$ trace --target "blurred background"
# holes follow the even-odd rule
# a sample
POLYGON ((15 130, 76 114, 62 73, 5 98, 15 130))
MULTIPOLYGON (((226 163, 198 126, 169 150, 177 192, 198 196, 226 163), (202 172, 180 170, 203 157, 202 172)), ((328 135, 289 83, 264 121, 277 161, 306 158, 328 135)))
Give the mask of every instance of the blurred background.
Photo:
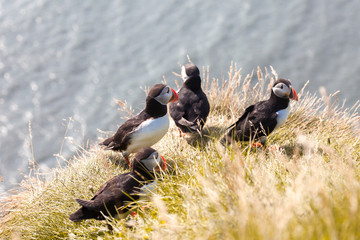
POLYGON ((179 64, 187 63, 187 54, 198 67, 209 66, 211 76, 220 79, 226 78, 229 66, 232 61, 242 68, 242 74, 246 75, 259 66, 263 68, 273 66, 279 76, 291 80, 295 89, 299 91, 306 81, 311 80, 307 90, 315 94, 322 85, 330 93, 340 90, 340 101, 346 99, 346 106, 351 107, 359 98, 360 44, 360 2, 356 0, 319 0, 267 1, 263 0, 193 1, 171 0, 135 1, 115 0, 111 1, 81 0, 52 1, 48 0, 15 0, 0 1, 0 192, 4 192, 13 187, 30 171, 29 160, 35 159, 39 167, 45 172, 59 164, 54 154, 60 154, 65 157, 70 157, 79 146, 97 143, 100 134, 98 130, 113 131, 124 121, 114 99, 126 100, 138 113, 144 106, 145 93, 142 89, 162 81, 164 75, 170 85, 175 88, 173 72, 180 72, 179 64), (31 121, 31 133, 28 129, 31 121))

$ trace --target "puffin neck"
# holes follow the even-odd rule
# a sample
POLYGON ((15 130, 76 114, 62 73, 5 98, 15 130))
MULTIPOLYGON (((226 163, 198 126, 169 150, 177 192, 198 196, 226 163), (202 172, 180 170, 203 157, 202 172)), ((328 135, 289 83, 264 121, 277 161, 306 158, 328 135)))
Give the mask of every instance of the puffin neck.
POLYGON ((282 98, 275 95, 273 91, 271 91, 271 95, 269 101, 270 102, 274 105, 278 107, 276 108, 283 109, 284 109, 288 107, 289 103, 289 98, 282 98))
POLYGON ((161 117, 165 115, 166 115, 167 111, 167 106, 165 105, 163 105, 156 100, 152 98, 148 97, 146 100, 146 105, 145 112, 149 114, 150 116, 155 117, 161 117))
POLYGON ((195 91, 201 88, 201 78, 199 76, 195 76, 193 77, 189 77, 183 84, 183 85, 192 90, 195 91))

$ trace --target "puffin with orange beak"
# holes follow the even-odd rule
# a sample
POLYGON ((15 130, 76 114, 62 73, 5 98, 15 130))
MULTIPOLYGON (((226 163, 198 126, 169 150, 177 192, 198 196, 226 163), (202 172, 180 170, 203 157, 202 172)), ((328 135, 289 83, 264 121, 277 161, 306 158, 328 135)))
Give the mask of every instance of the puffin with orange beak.
POLYGON ((122 124, 114 135, 100 143, 107 150, 121 151, 128 164, 130 164, 128 158, 130 154, 136 152, 142 148, 151 146, 158 142, 166 133, 169 127, 169 118, 167 112, 167 104, 178 100, 178 95, 173 89, 166 85, 162 84, 155 84, 150 90, 146 99, 146 108, 134 117, 128 120, 123 124, 122 124))
POLYGON ((155 173, 166 169, 166 161, 157 151, 151 148, 143 148, 135 155, 132 166, 132 171, 114 177, 100 187, 93 197, 89 200, 75 199, 82 206, 68 217, 71 221, 76 222, 87 219, 105 220, 105 216, 110 216, 116 218, 125 218, 130 211, 132 202, 139 199, 142 193, 146 192, 147 187, 152 188, 155 181, 155 173))
POLYGON ((274 84, 271 90, 271 94, 269 100, 262 101, 248 107, 236 123, 232 124, 228 129, 230 129, 221 141, 223 144, 230 143, 234 141, 248 141, 253 140, 258 141, 258 139, 263 146, 268 135, 285 123, 289 115, 290 109, 290 100, 298 101, 298 97, 296 92, 291 85, 291 81, 284 79, 278 79, 274 84))

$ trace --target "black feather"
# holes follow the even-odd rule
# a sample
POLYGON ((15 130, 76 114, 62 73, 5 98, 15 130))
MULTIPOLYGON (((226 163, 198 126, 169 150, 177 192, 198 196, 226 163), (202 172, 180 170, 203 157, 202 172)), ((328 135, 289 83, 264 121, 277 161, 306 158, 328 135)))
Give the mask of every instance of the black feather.
POLYGON ((169 112, 177 127, 183 132, 192 132, 201 131, 206 121, 210 111, 210 106, 206 95, 201 88, 201 79, 199 75, 199 71, 196 65, 190 64, 185 66, 188 79, 184 83, 178 93, 179 100, 177 102, 169 104, 169 112))

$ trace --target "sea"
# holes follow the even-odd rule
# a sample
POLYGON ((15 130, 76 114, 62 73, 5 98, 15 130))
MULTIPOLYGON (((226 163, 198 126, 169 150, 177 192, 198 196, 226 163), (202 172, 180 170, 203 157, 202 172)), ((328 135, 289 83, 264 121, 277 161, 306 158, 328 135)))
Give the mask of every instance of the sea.
POLYGON ((172 73, 180 71, 180 65, 188 62, 188 57, 200 67, 209 67, 211 76, 221 80, 226 78, 232 62, 237 64, 244 76, 259 68, 273 67, 280 77, 291 79, 294 88, 299 91, 309 79, 310 82, 306 89, 316 95, 323 86, 329 94, 339 91, 338 99, 350 108, 359 100, 360 78, 360 0, 294 0, 290 1, 270 0, 234 0, 214 1, 189 0, 147 1, 135 0, 131 1, 119 0, 100 1, 96 0, 64 0, 60 1, 42 0, 0 0, 0 197, 7 195, 9 190, 17 187, 22 180, 37 169, 44 173, 50 172, 53 167, 66 165, 66 161, 80 149, 96 144, 103 135, 103 131, 115 131, 124 120, 124 115, 119 109, 116 99, 127 103, 137 113, 144 108, 145 89, 166 79, 170 86, 175 87, 174 81, 179 78, 172 73))

